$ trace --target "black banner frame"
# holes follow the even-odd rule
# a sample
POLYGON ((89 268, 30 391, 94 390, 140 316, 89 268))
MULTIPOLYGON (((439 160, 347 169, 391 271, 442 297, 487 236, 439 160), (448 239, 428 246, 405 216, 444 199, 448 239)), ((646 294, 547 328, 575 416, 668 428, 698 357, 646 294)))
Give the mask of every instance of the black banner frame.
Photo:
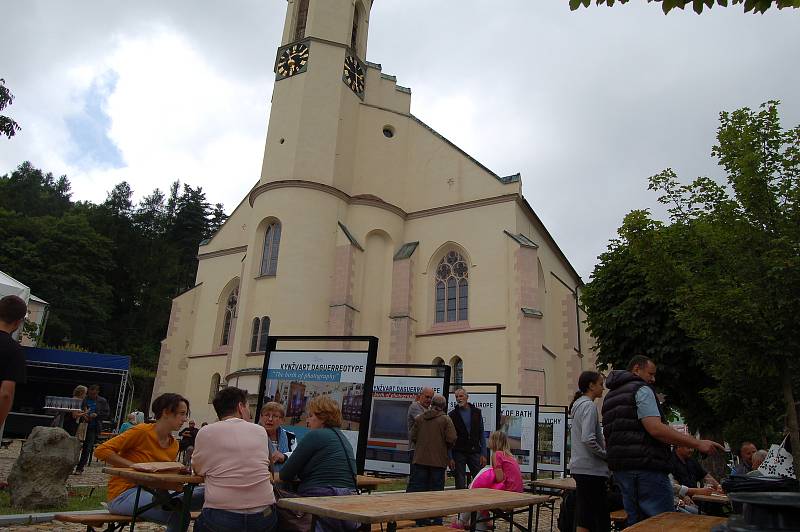
MULTIPOLYGON (((534 447, 532 451, 533 457, 533 463, 532 480, 536 480, 538 472, 538 420, 540 403, 539 402, 539 396, 531 395, 502 395, 501 399, 525 400, 532 399, 534 400, 534 414, 535 418, 534 423, 535 424, 534 431, 534 447)), ((531 405, 529 403, 512 401, 507 404, 531 405)))
MULTIPOLYGON (((569 407, 562 405, 552 405, 544 404, 539 406, 539 412, 544 413, 560 413, 563 408, 564 422, 563 460, 562 477, 566 476, 568 469, 568 465, 566 456, 567 442, 569 436, 569 432, 567 424, 567 421, 569 417, 569 407), (542 409, 552 409, 552 411, 543 412, 542 409)), ((537 446, 538 444, 538 412, 537 414, 537 446)), ((551 472, 555 477, 556 470, 542 470, 551 472)), ((537 457, 537 468, 538 466, 538 455, 537 457)))

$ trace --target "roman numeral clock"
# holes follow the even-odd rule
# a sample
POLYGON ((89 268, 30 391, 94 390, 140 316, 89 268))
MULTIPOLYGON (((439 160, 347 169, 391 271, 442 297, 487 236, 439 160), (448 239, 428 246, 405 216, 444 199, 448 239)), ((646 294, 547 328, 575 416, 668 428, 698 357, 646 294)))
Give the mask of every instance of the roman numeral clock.
POLYGON ((365 87, 365 64, 353 53, 349 51, 345 57, 342 80, 357 96, 363 100, 365 87))
POLYGON ((284 79, 306 71, 309 57, 309 42, 301 42, 293 43, 279 49, 275 65, 276 81, 284 79))

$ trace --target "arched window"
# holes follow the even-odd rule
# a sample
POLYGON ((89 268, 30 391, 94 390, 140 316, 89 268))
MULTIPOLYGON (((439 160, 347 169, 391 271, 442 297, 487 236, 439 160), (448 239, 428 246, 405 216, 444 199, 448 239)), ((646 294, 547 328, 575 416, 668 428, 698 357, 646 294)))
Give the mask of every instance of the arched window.
POLYGON ((221 379, 220 374, 216 373, 211 377, 211 383, 209 393, 208 403, 211 404, 216 394, 219 390, 220 386, 220 381, 221 379))
POLYGON ((300 0, 298 4, 297 10, 294 40, 299 40, 305 37, 305 32, 307 20, 308 8, 309 0, 300 0))
POLYGON ((259 334, 261 322, 260 318, 254 318, 252 327, 252 331, 250 348, 250 352, 256 352, 258 348, 259 344, 259 334))
POLYGON ((260 273, 262 275, 272 276, 276 275, 278 255, 281 235, 281 226, 280 222, 273 222, 267 226, 265 234, 260 273))
POLYGON ((435 293, 436 300, 435 307, 435 323, 463 321, 468 320, 468 267, 466 262, 460 254, 451 250, 439 263, 436 270, 435 293))
POLYGON ((450 361, 452 380, 453 384, 463 384, 463 361, 459 356, 454 356, 450 361))
POLYGON ((264 351, 266 350, 268 335, 269 337, 269 330, 271 321, 269 317, 265 316, 261 318, 261 327, 259 339, 258 344, 258 351, 264 351))
POLYGON ((361 14, 361 9, 357 3, 354 8, 353 18, 353 22, 351 36, 351 49, 357 53, 357 52, 359 21, 361 14))
POLYGON ((445 373, 445 364, 444 360, 440 357, 433 358, 432 364, 437 367, 432 372, 433 376, 440 377, 444 377, 445 373))
POLYGON ((229 344, 233 320, 236 318, 236 314, 238 299, 238 287, 232 291, 227 300, 223 322, 223 327, 220 345, 227 345, 229 344))

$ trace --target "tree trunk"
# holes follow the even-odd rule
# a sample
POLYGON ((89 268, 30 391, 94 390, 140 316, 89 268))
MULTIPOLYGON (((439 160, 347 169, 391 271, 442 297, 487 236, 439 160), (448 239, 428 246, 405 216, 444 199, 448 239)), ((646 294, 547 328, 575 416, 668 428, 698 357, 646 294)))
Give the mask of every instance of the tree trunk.
POLYGON ((785 402, 787 406, 787 422, 789 430, 789 435, 791 444, 794 468, 796 472, 800 469, 800 433, 798 429, 798 420, 793 391, 792 378, 788 368, 784 367, 781 372, 782 376, 782 385, 785 402))

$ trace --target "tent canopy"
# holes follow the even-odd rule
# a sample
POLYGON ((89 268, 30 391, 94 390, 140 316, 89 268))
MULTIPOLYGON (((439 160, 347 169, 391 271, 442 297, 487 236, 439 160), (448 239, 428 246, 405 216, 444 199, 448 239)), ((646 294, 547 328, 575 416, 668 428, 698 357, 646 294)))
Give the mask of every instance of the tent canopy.
POLYGON ((40 348, 26 347, 25 351, 27 362, 32 363, 38 362, 43 363, 85 367, 88 368, 99 368, 123 371, 129 370, 130 366, 130 357, 122 355, 114 355, 84 352, 77 352, 40 348))
POLYGON ((29 287, 18 281, 9 275, 1 271, 0 272, 0 298, 9 295, 15 295, 20 297, 27 302, 30 296, 30 291, 29 287))

